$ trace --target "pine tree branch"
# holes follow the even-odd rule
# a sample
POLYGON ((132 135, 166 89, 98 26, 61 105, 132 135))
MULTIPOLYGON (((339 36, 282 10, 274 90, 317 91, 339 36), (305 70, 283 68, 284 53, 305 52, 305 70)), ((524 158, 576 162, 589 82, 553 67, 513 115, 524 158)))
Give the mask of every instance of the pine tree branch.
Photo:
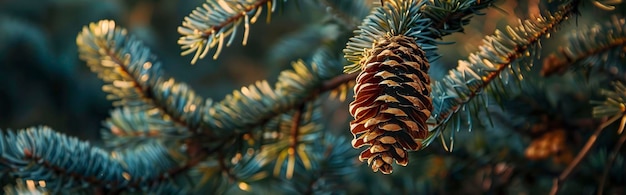
POLYGON ((430 18, 432 22, 430 26, 441 33, 437 33, 438 38, 457 32, 463 32, 463 26, 468 24, 470 22, 469 17, 473 15, 479 15, 478 11, 492 6, 494 0, 475 0, 463 1, 455 0, 449 1, 431 1, 422 7, 422 13, 426 13, 426 17, 430 18))
MULTIPOLYGON (((626 141, 626 133, 622 132, 619 138, 617 143, 614 147, 612 152, 611 153, 607 162, 604 167, 603 173, 601 179, 599 183, 598 191, 597 195, 603 195, 604 187, 609 174, 612 167, 618 155, 621 148, 626 141)), ((625 116, 622 116, 623 121, 625 116)))
POLYGON ((266 123, 279 115, 293 110, 298 106, 316 99, 319 95, 334 89, 344 83, 354 79, 356 75, 340 75, 340 72, 329 73, 340 76, 325 78, 329 76, 322 73, 326 65, 319 63, 312 63, 313 68, 308 68, 301 60, 293 64, 295 70, 287 70, 282 72, 274 88, 270 87, 266 81, 261 81, 233 93, 211 107, 207 107, 205 117, 203 121, 207 126, 211 126, 219 137, 228 137, 232 134, 243 134, 251 132, 254 128, 266 123))
POLYGON ((116 100, 113 105, 127 107, 137 113, 142 112, 154 119, 167 122, 171 121, 176 128, 185 129, 196 133, 200 127, 201 111, 204 106, 203 98, 197 95, 190 87, 183 83, 178 83, 170 78, 163 78, 163 74, 159 63, 146 47, 132 36, 128 37, 125 29, 117 27, 113 21, 104 20, 97 23, 92 23, 88 26, 84 27, 82 32, 76 37, 80 56, 95 73, 106 83, 103 87, 104 91, 109 93, 108 99, 116 100))
POLYGON ((291 126, 289 144, 290 155, 295 155, 295 152, 297 148, 297 146, 299 142, 298 138, 299 134, 300 125, 302 117, 302 113, 304 108, 304 104, 301 104, 296 110, 295 114, 293 116, 291 126))
MULTIPOLYGON (((298 146, 300 143, 299 137, 300 135, 300 130, 302 115, 302 113, 304 109, 304 103, 300 105, 299 105, 292 117, 292 121, 291 125, 289 141, 289 147, 287 151, 288 158, 286 174, 287 179, 291 179, 293 176, 294 169, 295 165, 295 158, 296 154, 298 151, 298 146)), ((283 163, 277 163, 277 165, 283 163)))
MULTIPOLYGON (((160 113, 167 117, 172 119, 180 127, 189 127, 186 121, 184 121, 178 118, 173 117, 166 111, 165 106, 165 102, 155 101, 155 96, 151 93, 152 89, 146 86, 142 86, 139 81, 139 78, 133 77, 131 76, 132 80, 130 81, 132 82, 131 86, 137 91, 142 92, 147 92, 145 93, 139 93, 140 98, 144 99, 144 101, 153 103, 160 113)), ((102 48, 106 53, 106 57, 110 58, 116 64, 120 65, 118 69, 123 75, 134 75, 129 71, 128 67, 121 65, 125 64, 121 58, 111 49, 113 48, 104 47, 106 48, 102 48)))
POLYGON ((260 126, 267 123, 270 120, 278 115, 292 110, 299 105, 303 104, 303 103, 311 101, 318 97, 319 95, 332 90, 340 86, 341 85, 354 80, 357 77, 358 73, 353 73, 351 74, 343 74, 335 77, 325 82, 316 90, 311 91, 303 98, 284 106, 281 106, 282 109, 271 111, 271 113, 267 113, 263 115, 264 117, 257 119, 255 122, 244 125, 239 128, 246 129, 250 129, 253 127, 260 126))
POLYGON ((134 189, 143 189, 146 185, 159 187, 147 191, 159 192, 185 190, 178 189, 166 181, 172 180, 176 175, 192 166, 195 161, 191 160, 181 165, 172 158, 165 147, 157 142, 152 142, 133 148, 114 151, 110 153, 75 138, 71 138, 56 132, 46 127, 24 129, 16 133, 10 132, 6 135, 2 135, 0 139, 1 165, 9 167, 9 172, 11 176, 39 181, 44 180, 48 189, 60 190, 75 187, 80 188, 88 184, 94 186, 102 186, 112 192, 134 189))
POLYGON ((272 0, 257 0, 257 1, 250 5, 251 6, 246 6, 239 14, 233 15, 231 16, 221 23, 217 25, 213 26, 209 29, 205 30, 202 34, 202 38, 207 38, 223 28, 227 25, 239 20, 243 17, 249 12, 253 10, 255 10, 271 1, 272 0))
POLYGON ((358 75, 358 73, 353 73, 349 74, 344 74, 337 76, 332 79, 325 82, 324 83, 317 92, 312 94, 320 94, 325 92, 330 91, 342 85, 351 81, 355 80, 358 75))
POLYGON ((568 41, 568 46, 559 47, 559 52, 564 59, 560 59, 554 54, 550 55, 544 62, 541 72, 541 76, 550 76, 556 73, 561 74, 565 72, 569 67, 586 66, 597 69, 609 69, 613 66, 621 66, 618 56, 623 53, 626 46, 626 23, 614 16, 611 21, 601 26, 596 26, 586 30, 573 32, 568 41), (616 56, 614 57, 603 57, 608 55, 616 56))
POLYGON ((508 36, 498 31, 492 36, 485 38, 485 45, 478 47, 482 50, 478 53, 469 55, 470 62, 460 60, 459 67, 450 71, 441 82, 436 82, 434 88, 433 93, 435 108, 432 115, 436 122, 431 129, 437 130, 444 126, 450 118, 473 99, 482 93, 484 89, 497 80, 501 74, 508 74, 503 70, 508 70, 516 61, 525 58, 525 53, 533 49, 540 39, 555 29, 558 25, 564 21, 571 15, 576 12, 579 1, 576 0, 561 6, 554 16, 550 16, 546 18, 540 18, 534 21, 527 21, 516 28, 507 28, 508 36))
MULTIPOLYGON (((113 84, 104 86, 104 90, 110 93, 110 99, 120 99, 116 104, 125 106, 124 110, 117 110, 112 112, 112 117, 106 124, 111 130, 113 137, 107 139, 109 144, 117 145, 124 144, 122 137, 117 137, 135 133, 149 131, 152 135, 157 132, 150 132, 155 130, 165 134, 179 134, 191 129, 192 134, 201 132, 210 135, 210 131, 200 126, 201 113, 199 111, 204 105, 201 97, 197 96, 189 87, 184 84, 177 83, 172 79, 163 79, 160 65, 143 45, 132 37, 127 37, 125 29, 117 28, 113 21, 101 21, 84 28, 77 38, 81 58, 106 82, 113 84), (167 127, 170 121, 172 127, 167 127), (151 127, 155 129, 142 129, 151 127)), ((197 139, 192 137, 185 144, 189 158, 186 163, 173 167, 151 181, 142 181, 150 183, 157 183, 168 177, 173 177, 188 170, 206 158, 209 154, 202 148, 197 139)), ((139 187, 139 182, 128 186, 132 188, 139 187)), ((177 135, 176 139, 181 139, 188 135, 177 135)))
MULTIPOLYGON (((594 118, 600 118, 618 116, 622 116, 626 114, 626 86, 622 83, 618 81, 613 83, 614 87, 614 90, 607 90, 601 89, 599 94, 606 96, 606 100, 601 102, 592 101, 592 103, 600 104, 593 107, 592 114, 594 118)), ((621 133, 625 127, 624 128, 624 124, 621 124, 618 130, 618 133, 621 133)), ((625 121, 621 123, 625 123, 625 121)))
POLYGON ((621 117, 620 115, 616 115, 599 125, 594 132, 588 139, 584 146, 579 152, 574 159, 558 177, 553 180, 553 185, 550 191, 549 195, 556 195, 560 189, 560 186, 566 181, 569 176, 574 170, 582 161, 587 155, 597 140, 597 139, 606 127, 621 117))
POLYGON ((187 55, 196 52, 190 64, 195 64, 197 60, 205 57, 208 53, 210 49, 217 46, 217 50, 212 58, 215 59, 218 57, 223 47, 225 41, 227 41, 226 46, 229 46, 234 40, 234 35, 237 31, 238 27, 243 21, 244 25, 243 45, 246 45, 249 32, 250 24, 255 23, 261 13, 263 4, 268 4, 268 22, 272 12, 274 12, 278 0, 257 0, 253 1, 247 0, 207 0, 207 2, 192 12, 183 22, 178 31, 182 36, 179 38, 178 43, 184 51, 180 55, 187 55), (228 40, 225 39, 230 36, 228 40))
POLYGON ((586 51, 580 55, 576 56, 568 56, 565 53, 563 48, 559 49, 562 54, 566 56, 564 60, 555 59, 554 61, 549 58, 544 63, 544 68, 541 72, 541 75, 546 77, 551 76, 556 73, 562 73, 566 71, 569 67, 579 63, 585 59, 591 56, 600 54, 616 48, 621 47, 626 45, 626 37, 621 39, 616 39, 608 45, 603 45, 602 47, 594 48, 590 50, 586 51))
POLYGON ((598 194, 602 194, 605 183, 611 168, 622 146, 626 140, 626 133, 623 131, 626 125, 626 108, 625 103, 626 99, 626 87, 623 83, 619 82, 614 82, 614 90, 611 91, 607 90, 601 90, 600 93, 606 97, 606 101, 600 102, 600 105, 594 107, 592 113, 595 118, 603 118, 608 116, 612 116, 610 121, 615 121, 621 118, 617 131, 620 136, 617 143, 609 157, 607 162, 604 166, 603 174, 599 184, 598 190, 598 194))

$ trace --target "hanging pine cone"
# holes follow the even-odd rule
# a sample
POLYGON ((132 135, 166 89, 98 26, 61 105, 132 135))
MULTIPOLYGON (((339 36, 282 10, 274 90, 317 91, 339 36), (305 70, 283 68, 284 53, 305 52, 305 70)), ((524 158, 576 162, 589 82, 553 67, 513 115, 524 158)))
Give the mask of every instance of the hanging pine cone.
POLYGON ((426 121, 430 116, 433 109, 431 95, 430 78, 428 74, 429 65, 424 52, 416 43, 413 38, 401 35, 384 38, 377 42, 371 50, 367 51, 365 57, 360 62, 362 71, 357 78, 357 83, 354 88, 355 99, 350 105, 350 113, 355 119, 350 123, 351 131, 354 136, 352 143, 353 147, 357 148, 367 145, 371 146, 362 152, 358 158, 362 161, 366 160, 375 172, 379 170, 386 175, 392 172, 391 164, 395 158, 397 164, 404 166, 408 165, 408 150, 413 151, 421 148, 421 142, 428 134, 426 121))

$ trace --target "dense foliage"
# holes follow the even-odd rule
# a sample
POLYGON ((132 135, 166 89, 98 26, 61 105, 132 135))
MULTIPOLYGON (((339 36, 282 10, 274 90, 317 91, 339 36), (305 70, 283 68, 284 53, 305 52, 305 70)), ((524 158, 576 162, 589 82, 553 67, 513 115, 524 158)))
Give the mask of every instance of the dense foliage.
POLYGON ((546 193, 621 194, 626 191, 626 164, 622 147, 626 139, 626 72, 626 23, 622 1, 573 0, 520 2, 511 0, 354 0, 214 0, 182 2, 145 0, 96 2, 48 0, 39 2, 21 1, 0 1, 0 175, 5 194, 39 193, 86 194, 206 194, 242 193, 263 194, 386 194, 391 193, 424 194, 546 193))

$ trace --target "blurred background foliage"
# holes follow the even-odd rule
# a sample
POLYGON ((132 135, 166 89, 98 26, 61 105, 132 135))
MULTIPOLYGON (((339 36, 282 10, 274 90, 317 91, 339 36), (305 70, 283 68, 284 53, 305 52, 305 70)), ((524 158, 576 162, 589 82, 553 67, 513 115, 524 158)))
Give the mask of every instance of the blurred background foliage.
MULTIPOLYGON (((0 0, 0 129, 17 129, 43 124, 70 135, 99 144, 101 124, 112 108, 101 89, 102 83, 77 57, 76 35, 84 25, 103 19, 112 19, 146 44, 163 64, 165 71, 174 78, 189 84, 202 96, 219 100, 235 89, 262 79, 273 82, 280 70, 288 68, 293 60, 309 57, 318 46, 336 40, 345 41, 348 37, 338 37, 338 32, 355 26, 329 25, 323 19, 328 13, 325 6, 313 7, 291 3, 272 17, 271 23, 257 22, 251 30, 248 45, 234 44, 224 50, 217 60, 201 60, 195 65, 189 65, 190 56, 180 56, 180 47, 176 42, 180 35, 176 31, 184 17, 205 1, 121 0, 0 0)), ((391 177, 373 173, 363 164, 359 164, 362 169, 353 176, 378 182, 380 192, 372 191, 372 187, 357 183, 348 184, 352 192, 358 194, 397 191, 407 194, 422 193, 443 193, 466 192, 472 194, 490 192, 496 194, 506 193, 527 194, 545 193, 552 184, 552 179, 560 173, 592 132, 596 123, 591 119, 590 100, 604 100, 597 92, 598 86, 606 86, 610 80, 600 76, 585 80, 582 73, 568 73, 563 76, 537 79, 529 78, 528 86, 522 94, 503 101, 504 107, 488 106, 493 125, 488 121, 480 121, 483 125, 473 128, 471 132, 458 131, 455 150, 450 154, 437 144, 411 156, 412 163, 391 177), (537 140, 554 144, 560 151, 549 158, 528 158, 524 152, 537 140), (426 177, 417 184, 410 181, 426 177)), ((443 57, 431 64, 431 76, 436 80, 446 74, 447 70, 456 66, 457 60, 466 58, 469 53, 476 51, 484 36, 515 22, 540 15, 546 4, 537 0, 522 1, 503 0, 496 3, 498 8, 485 9, 483 16, 476 16, 464 31, 444 38, 456 44, 441 46, 439 52, 443 57)), ((568 192, 593 193, 604 167, 606 158, 616 141, 614 132, 610 130, 600 137, 600 143, 565 186, 568 192)), ((575 20, 571 20, 550 36, 563 37, 567 34, 607 22, 612 14, 626 12, 623 3, 610 12, 585 3, 575 20)), ((347 121, 351 119, 347 109, 347 102, 329 101, 324 104, 324 115, 329 129, 345 131, 340 133, 349 136, 347 121)), ((609 177, 610 193, 619 194, 626 193, 625 166, 623 149, 609 177)), ((565 38, 555 38, 542 42, 544 57, 563 45, 565 38)), ((535 65, 540 66, 542 62, 538 59, 535 65)))

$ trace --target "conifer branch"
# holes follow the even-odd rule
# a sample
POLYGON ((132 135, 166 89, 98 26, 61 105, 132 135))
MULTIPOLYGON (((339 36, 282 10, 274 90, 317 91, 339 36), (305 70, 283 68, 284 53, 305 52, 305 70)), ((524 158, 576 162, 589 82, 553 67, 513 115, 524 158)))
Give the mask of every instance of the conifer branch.
POLYGON ((352 73, 350 74, 344 74, 337 76, 334 78, 325 82, 324 83, 320 88, 318 93, 316 94, 320 94, 334 89, 348 82, 355 80, 358 75, 358 73, 352 73))
POLYGON ((12 176, 26 179, 46 181, 46 188, 57 191, 69 188, 81 188, 88 184, 96 186, 102 186, 111 191, 117 191, 135 189, 139 189, 145 186, 159 186, 149 191, 173 192, 181 190, 169 184, 166 180, 173 180, 177 173, 185 169, 187 165, 180 166, 171 157, 164 146, 156 142, 152 142, 133 148, 113 151, 109 153, 99 148, 91 146, 86 142, 57 133, 47 127, 24 129, 16 133, 10 132, 0 137, 0 151, 3 155, 0 161, 2 166, 8 167, 7 171, 3 168, 2 172, 8 171, 12 176))
POLYGON ((595 26, 587 30, 573 32, 568 41, 569 45, 565 46, 559 47, 560 58, 555 54, 550 55, 544 62, 541 72, 541 76, 550 76, 556 73, 561 74, 565 72, 570 67, 582 66, 591 68, 608 70, 613 67, 622 65, 619 59, 624 57, 618 57, 625 51, 626 45, 626 23, 614 16, 611 21, 600 26, 595 26))
MULTIPOLYGON (((107 98, 117 100, 114 105, 123 107, 111 112, 112 116, 105 125, 111 130, 111 134, 105 134, 105 139, 109 145, 120 146, 129 142, 133 138, 128 135, 144 135, 146 131, 151 135, 161 134, 160 139, 166 139, 181 140, 205 127, 200 127, 201 111, 205 104, 202 98, 197 95, 185 83, 178 83, 172 79, 165 79, 159 64, 147 48, 133 37, 127 37, 125 29, 116 27, 115 22, 103 20, 98 23, 93 23, 83 29, 77 38, 81 58, 86 61, 91 70, 97 73, 99 77, 109 84, 104 86, 103 90, 110 93, 107 98)), ((173 177, 191 168, 208 156, 197 142, 198 140, 192 138, 186 141, 186 146, 190 159, 185 163, 164 171, 164 176, 173 177)), ((151 183, 159 183, 163 178, 158 177, 151 183)), ((210 133, 206 130, 201 133, 210 133)), ((146 142, 151 140, 143 138, 146 142)), ((211 104, 210 99, 206 103, 211 104)), ((142 139, 140 136, 134 139, 142 139)))
MULTIPOLYGON (((283 113, 293 110, 296 106, 313 100, 319 96, 319 95, 332 90, 346 83, 354 80, 358 74, 356 72, 351 74, 342 74, 324 82, 318 86, 316 90, 312 90, 307 93, 300 99, 298 99, 293 102, 288 102, 288 104, 277 106, 279 108, 276 110, 268 110, 267 112, 259 113, 259 115, 264 117, 255 118, 257 119, 252 122, 239 126, 236 128, 245 129, 252 129, 252 127, 261 126, 266 123, 273 118, 283 113)), ((264 87, 259 87, 267 85, 265 81, 260 81, 255 85, 259 89, 265 91, 264 87)), ((206 112, 215 112, 210 110, 209 110, 206 112)), ((223 124, 219 123, 217 124, 221 126, 223 124)), ((248 89, 252 87, 252 85, 248 87, 248 89)))
MULTIPOLYGON (((288 159, 287 166, 286 175, 287 179, 292 179, 295 165, 295 158, 300 149, 298 147, 300 143, 299 137, 300 139, 300 130, 302 115, 304 108, 304 104, 300 104, 293 115, 291 120, 292 120, 289 139, 289 146, 287 150, 288 159)), ((277 164, 282 164, 282 162, 278 161, 277 164)))
POLYGON ((617 115, 609 119, 598 126, 594 132, 588 139, 586 143, 576 156, 573 161, 569 163, 565 170, 556 178, 553 181, 553 185, 550 191, 549 195, 556 195, 560 189, 560 186, 564 183, 574 170, 582 161, 587 155, 592 148, 595 143, 600 135, 606 127, 614 122, 622 116, 617 115))
POLYGON ((463 32, 463 26, 469 24, 471 15, 478 15, 479 10, 492 6, 493 0, 453 0, 449 1, 432 1, 426 4, 422 8, 422 13, 433 22, 431 24, 432 29, 438 31, 437 35, 439 38, 457 32, 463 32))
POLYGON ((109 94, 108 99, 116 100, 113 105, 129 107, 135 112, 144 112, 148 115, 157 115, 160 121, 173 121, 176 127, 190 130, 195 133, 200 126, 201 113, 199 112, 204 106, 203 98, 197 95, 190 87, 183 83, 178 83, 172 79, 165 79, 159 63, 146 47, 133 37, 127 37, 127 31, 122 28, 118 28, 113 21, 104 20, 97 23, 92 23, 84 28, 77 38, 77 43, 79 47, 80 56, 95 73, 107 84, 102 89, 109 94))
POLYGON ((242 17, 246 16, 247 12, 258 9, 265 4, 266 4, 271 0, 256 0, 254 3, 248 6, 244 6, 246 7, 239 13, 231 16, 221 23, 217 25, 213 26, 209 29, 202 32, 202 38, 209 38, 213 33, 218 31, 223 28, 227 25, 242 18, 242 17))
POLYGON ((621 123, 620 127, 618 129, 618 133, 621 133, 625 127, 626 119, 626 87, 622 82, 617 81, 613 83, 614 87, 614 90, 605 90, 603 89, 599 92, 603 95, 607 97, 605 101, 599 102, 594 101, 591 103, 597 103, 597 106, 593 107, 592 114, 594 118, 599 118, 619 116, 624 116, 621 123))
MULTIPOLYGON (((604 187, 609 176, 610 171, 623 145, 626 141, 626 133, 621 132, 621 134, 616 145, 614 147, 604 167, 604 168, 598 188, 598 195, 602 195, 604 190, 604 187)), ((623 117, 622 120, 624 119, 623 117)))
MULTIPOLYGON (((606 100, 600 103, 600 105, 594 107, 592 113, 595 118, 603 118, 609 116, 611 116, 609 121, 610 123, 607 122, 606 126, 621 118, 617 132, 620 136, 617 143, 614 148, 608 159, 607 163, 605 164, 601 180, 600 179, 598 190, 598 194, 602 194, 605 182, 613 163, 617 157, 619 151, 626 140, 626 133, 623 131, 626 125, 626 86, 618 81, 613 83, 615 89, 614 91, 606 90, 601 90, 600 93, 606 96, 606 100)), ((554 184, 557 185, 558 183, 554 184)), ((558 191, 558 185, 557 188, 558 191)))
POLYGON ((245 133, 250 132, 253 128, 266 123, 275 117, 287 112, 291 111, 299 105, 312 101, 321 94, 331 90, 342 84, 353 76, 339 76, 335 79, 325 79, 342 73, 338 71, 331 71, 336 64, 326 64, 319 62, 312 62, 309 67, 302 61, 293 62, 293 70, 282 71, 275 86, 271 88, 267 81, 259 81, 254 84, 236 91, 211 107, 207 107, 205 117, 203 121, 206 125, 219 131, 213 131, 221 137, 227 137, 231 134, 236 133, 245 133))
MULTIPOLYGON (((551 32, 571 15, 576 12, 579 1, 575 0, 560 6, 560 8, 554 15, 534 20, 535 21, 528 20, 522 23, 516 28, 507 27, 507 35, 497 30, 494 35, 486 37, 484 41, 485 44, 479 47, 481 51, 470 55, 469 61, 460 61, 459 65, 456 69, 452 70, 444 77, 443 81, 435 83, 433 93, 435 108, 432 117, 436 122, 431 129, 438 130, 445 125, 450 118, 475 97, 479 95, 502 74, 509 74, 504 70, 507 70, 519 60, 525 58, 525 54, 530 50, 535 50, 539 40, 551 32)), ((437 130, 436 134, 441 133, 437 130)))
POLYGON ((184 51, 180 55, 187 55, 196 52, 190 64, 195 64, 197 60, 205 57, 211 48, 218 47, 212 59, 217 59, 224 45, 224 41, 227 41, 226 46, 229 46, 233 41, 239 25, 243 22, 244 26, 243 45, 246 45, 249 33, 249 25, 256 22, 262 11, 262 6, 267 4, 268 14, 267 20, 269 21, 271 12, 275 12, 276 6, 279 0, 207 0, 207 2, 195 10, 183 21, 182 26, 178 28, 178 32, 182 35, 178 41, 178 43, 184 51), (228 40, 225 39, 230 36, 228 40))
POLYGON ((302 117, 302 113, 304 108, 304 104, 301 104, 296 110, 295 114, 292 116, 292 120, 289 140, 290 144, 289 145, 290 155, 294 154, 297 148, 299 141, 298 137, 299 137, 300 124, 302 117))

